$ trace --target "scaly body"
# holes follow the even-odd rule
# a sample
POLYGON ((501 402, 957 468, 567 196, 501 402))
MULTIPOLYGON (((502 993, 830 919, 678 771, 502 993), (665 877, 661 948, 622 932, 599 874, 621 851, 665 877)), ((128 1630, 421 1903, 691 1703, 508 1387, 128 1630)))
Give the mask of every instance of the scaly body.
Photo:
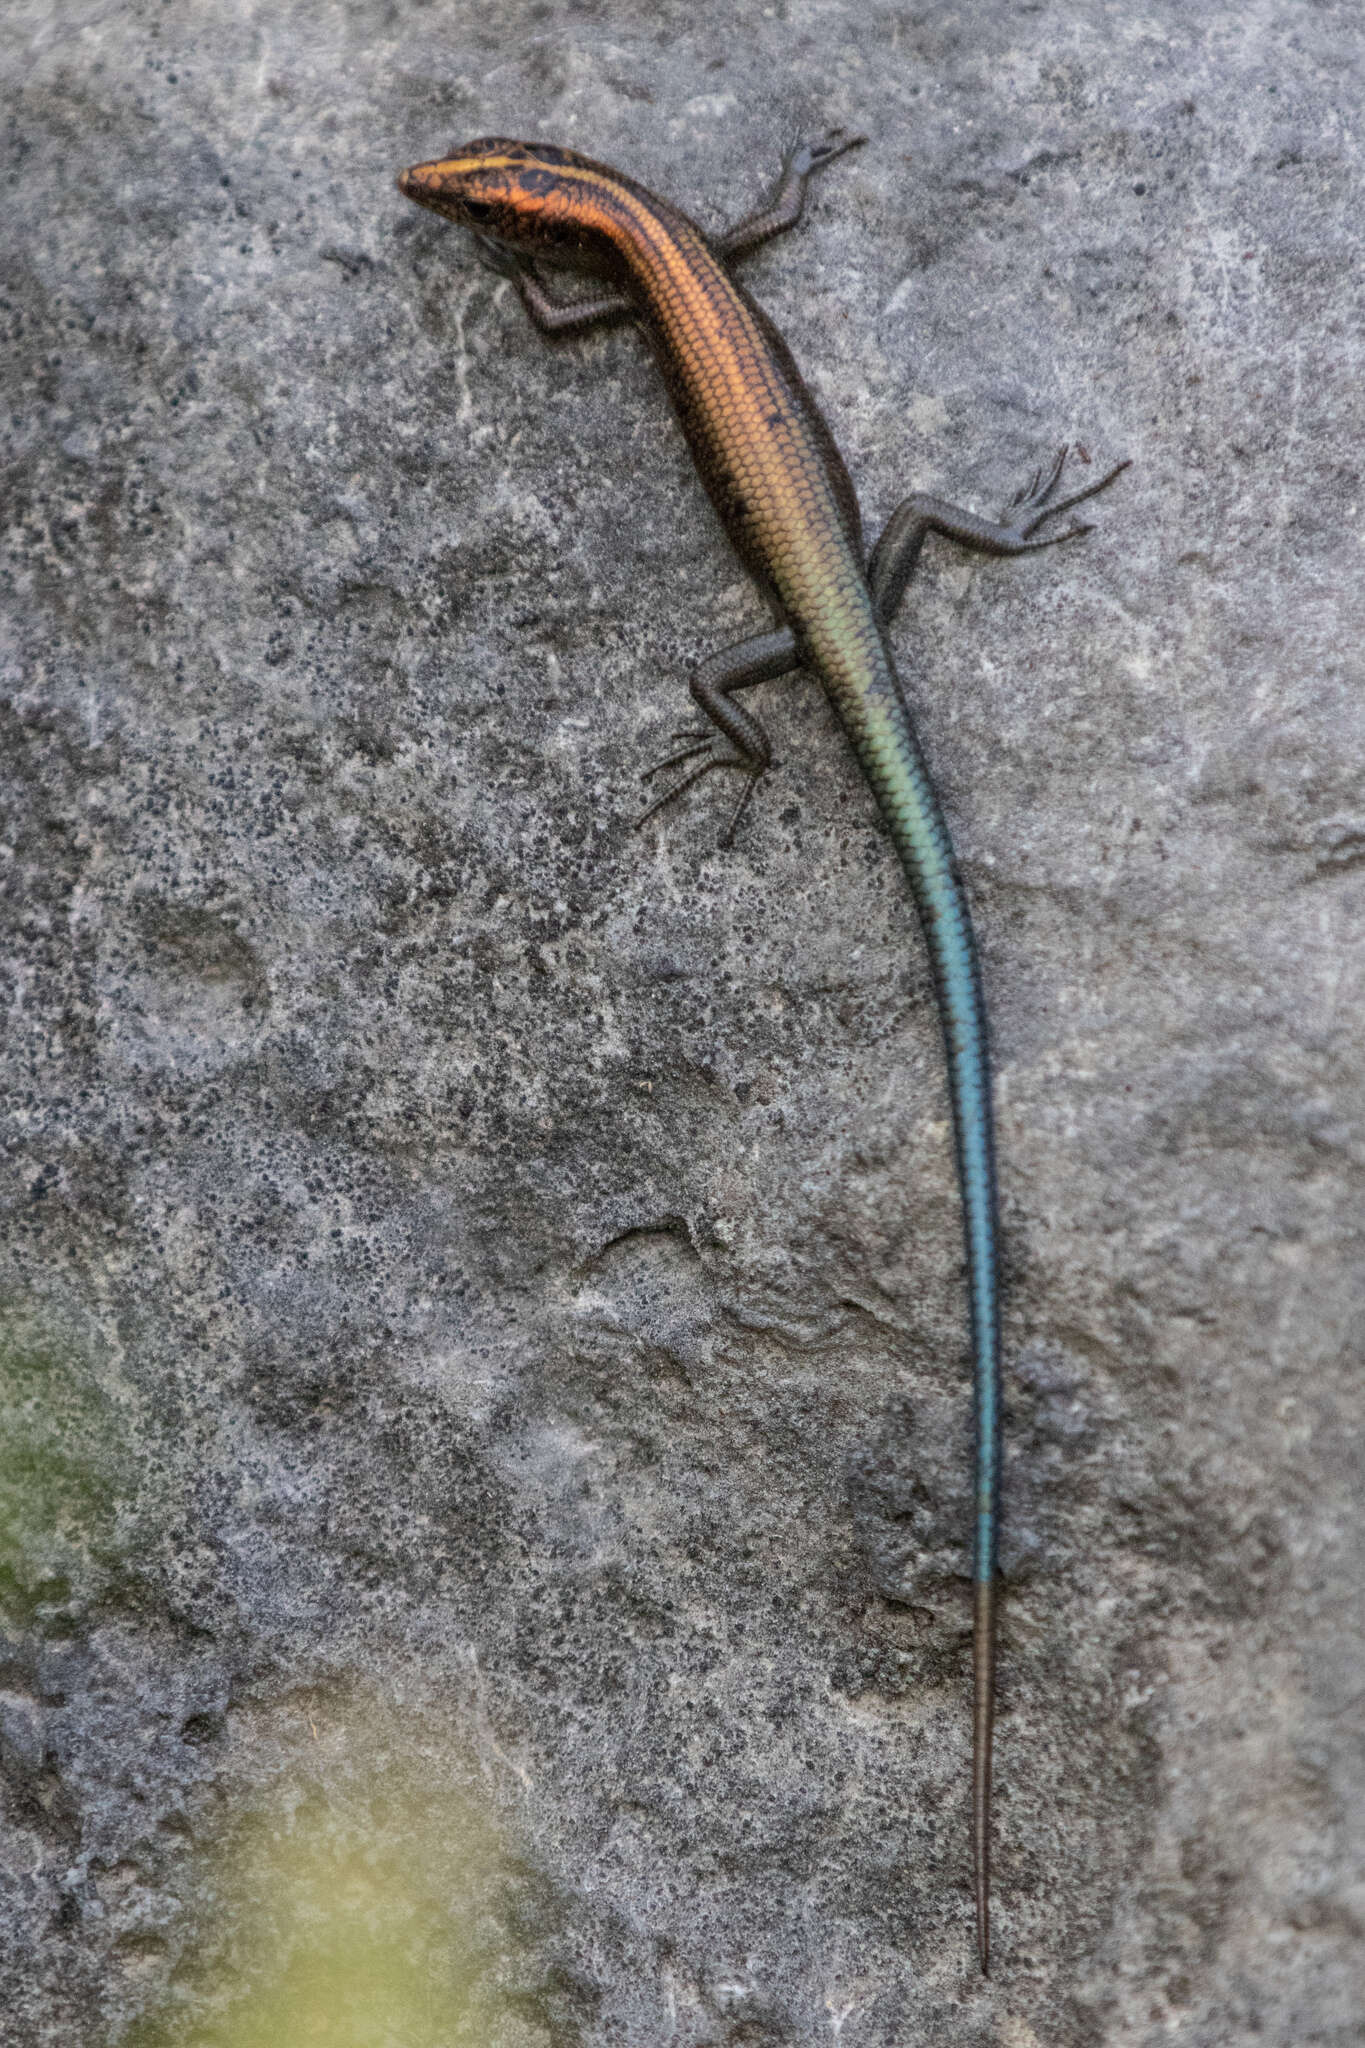
POLYGON ((404 194, 475 232, 494 262, 514 278, 530 316, 549 332, 569 332, 599 320, 636 314, 647 328, 702 478, 732 541, 775 609, 777 628, 702 664, 691 691, 712 724, 659 768, 697 761, 646 817, 715 768, 739 767, 747 776, 728 840, 772 754, 761 723, 734 700, 737 692, 803 665, 820 678, 866 774, 905 870, 930 954, 944 1038, 963 1208, 975 1393, 973 1860, 980 1966, 988 1968, 990 1817, 1000 1454, 1000 1285, 992 1107, 984 1004, 969 913, 949 838, 888 647, 886 631, 929 531, 989 552, 1012 555, 1051 543, 1030 537, 1041 522, 1103 487, 1117 471, 1066 499, 1054 500, 1062 459, 1018 497, 1005 522, 991 522, 919 494, 904 502, 865 561, 856 499, 838 451, 779 334, 730 273, 728 265, 799 218, 807 175, 861 139, 840 132, 793 152, 770 204, 722 237, 709 237, 682 212, 606 166, 549 145, 484 139, 401 174, 404 194), (531 264, 537 258, 604 278, 609 288, 598 297, 564 303, 550 296, 531 264), (730 741, 733 753, 714 751, 717 733, 730 741))

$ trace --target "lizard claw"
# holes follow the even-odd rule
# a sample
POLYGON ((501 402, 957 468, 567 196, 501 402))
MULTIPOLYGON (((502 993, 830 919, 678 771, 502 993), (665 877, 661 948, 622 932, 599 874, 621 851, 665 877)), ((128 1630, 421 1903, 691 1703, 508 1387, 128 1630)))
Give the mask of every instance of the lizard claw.
POLYGON ((684 731, 673 734, 674 739, 688 738, 695 742, 641 771, 641 781, 648 781, 658 774, 711 749, 713 734, 698 735, 684 731))
POLYGON ((1046 471, 1036 470, 1025 487, 1011 501, 1002 516, 1001 524, 1011 530, 1019 546, 1045 547, 1081 537, 1092 529, 1087 523, 1075 522, 1063 532, 1035 541, 1031 537, 1042 524, 1106 489, 1130 464, 1130 458, 1121 461, 1102 477, 1065 497, 1055 500, 1053 495, 1060 481, 1070 450, 1064 443, 1046 471))
POLYGON ((820 138, 801 142, 789 154, 786 167, 788 173, 804 176, 828 163, 847 151, 867 142, 867 136, 838 127, 820 138))
MULTIPOLYGON (((751 801, 758 782, 769 763, 764 763, 756 767, 738 756, 712 753, 714 734, 708 734, 695 743, 642 771, 641 779, 647 781, 655 775, 702 755, 706 757, 652 803, 635 822, 634 829, 639 830, 651 819, 715 769, 742 768, 747 771, 744 789, 726 827, 719 837, 719 845, 726 848, 732 844, 737 829, 751 801)), ((686 733, 674 737, 688 737, 686 733)))
MULTIPOLYGON (((635 821, 634 830, 640 830, 658 813, 677 799, 712 770, 727 764, 718 757, 711 755, 653 802, 635 821)), ((646 777, 673 765, 704 749, 692 748, 685 754, 657 764, 655 768, 644 772, 646 777)))

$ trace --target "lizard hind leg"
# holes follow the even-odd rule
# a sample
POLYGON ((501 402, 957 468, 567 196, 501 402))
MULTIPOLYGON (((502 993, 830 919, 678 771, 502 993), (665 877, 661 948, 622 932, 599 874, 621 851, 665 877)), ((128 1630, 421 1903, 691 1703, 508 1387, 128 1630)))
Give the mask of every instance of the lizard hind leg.
POLYGON ((719 843, 729 845, 762 776, 772 762, 772 750, 767 734, 759 720, 732 699, 737 691, 790 672, 800 661, 794 634, 788 629, 777 629, 715 655, 703 663, 691 681, 691 694, 710 724, 677 732, 672 737, 692 742, 644 771, 643 780, 703 756, 679 781, 656 799, 635 823, 638 829, 716 768, 737 768, 747 771, 744 790, 719 843), (721 735, 731 743, 732 753, 718 753, 713 750, 721 735))
POLYGON ((1038 535, 1040 526, 1105 490, 1131 465, 1123 460, 1095 481, 1062 498, 1054 497, 1070 451, 1064 445, 1047 466, 1038 468, 1011 501, 999 520, 989 520, 928 493, 911 493, 891 515, 869 558, 866 574, 882 626, 890 625, 917 565, 925 539, 935 533, 976 552, 998 556, 1022 555, 1083 537, 1092 529, 1084 521, 1074 521, 1058 532, 1038 535))

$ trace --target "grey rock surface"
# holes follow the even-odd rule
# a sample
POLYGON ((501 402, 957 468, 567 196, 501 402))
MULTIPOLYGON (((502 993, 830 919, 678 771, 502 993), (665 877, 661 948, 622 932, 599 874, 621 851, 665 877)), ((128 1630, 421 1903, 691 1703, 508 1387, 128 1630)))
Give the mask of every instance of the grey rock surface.
POLYGON ((761 2043, 1062 2048, 1359 2042, 1365 1995, 1361 1398, 1365 1152, 1362 41, 1356 0, 918 4, 201 5, 10 3, 4 18, 6 1216, 0 1368, 0 2039, 7 2043, 761 2043), (1009 1265, 1007 1535, 998 1759, 996 1975, 974 1971, 968 1861, 967 1381, 958 1221, 937 1029, 919 936, 867 793, 813 682, 759 692, 781 763, 729 853, 713 788, 637 837, 638 775, 686 719, 688 665, 764 616, 711 518, 643 345, 628 330, 549 347, 457 233, 398 198, 395 171, 477 133, 542 135, 599 153, 716 224, 756 202, 792 136, 843 122, 871 137, 814 188, 807 221, 747 269, 828 413, 874 526, 914 486, 994 510, 1060 440, 1133 465, 1083 544, 1014 564, 931 550, 894 638, 973 892, 994 1024, 1009 1265), (351 2033, 315 2025, 344 1981, 351 2033))

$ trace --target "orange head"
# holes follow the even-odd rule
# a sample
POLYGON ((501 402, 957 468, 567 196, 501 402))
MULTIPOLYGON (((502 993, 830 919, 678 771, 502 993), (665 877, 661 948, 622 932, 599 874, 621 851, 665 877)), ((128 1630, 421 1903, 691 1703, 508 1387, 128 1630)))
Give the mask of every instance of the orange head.
POLYGON ((487 137, 453 149, 446 157, 414 166, 398 175, 399 189, 410 199, 465 227, 513 248, 573 264, 589 264, 606 253, 601 212, 594 200, 615 174, 568 150, 545 144, 487 137))

